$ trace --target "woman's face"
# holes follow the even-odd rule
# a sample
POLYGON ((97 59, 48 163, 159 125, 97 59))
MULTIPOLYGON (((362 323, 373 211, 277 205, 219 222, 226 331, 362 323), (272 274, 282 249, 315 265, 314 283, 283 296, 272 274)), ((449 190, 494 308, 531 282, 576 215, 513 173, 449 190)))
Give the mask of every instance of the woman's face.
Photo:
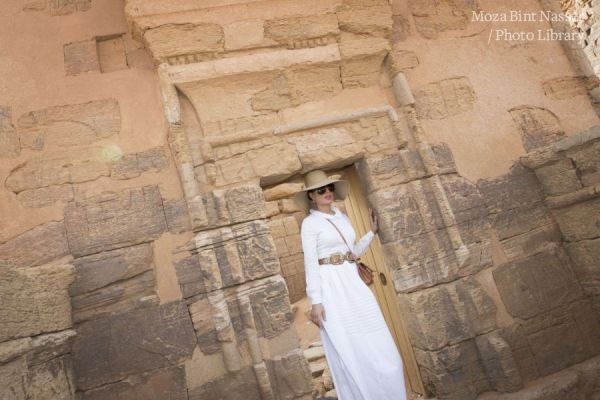
POLYGON ((316 204, 316 206, 326 206, 332 204, 334 200, 334 184, 330 184, 323 187, 315 189, 308 194, 316 204))

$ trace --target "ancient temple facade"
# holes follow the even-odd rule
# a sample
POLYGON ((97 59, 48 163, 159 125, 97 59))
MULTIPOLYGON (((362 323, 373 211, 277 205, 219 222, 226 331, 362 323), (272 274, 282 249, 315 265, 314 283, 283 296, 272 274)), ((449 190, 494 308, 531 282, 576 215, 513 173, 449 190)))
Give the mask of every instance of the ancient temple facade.
POLYGON ((455 0, 5 0, 0 26, 0 395, 4 399, 274 400, 313 399, 312 375, 295 327, 292 304, 306 296, 299 228, 304 215, 291 200, 306 172, 317 169, 352 178, 357 197, 380 215, 380 231, 372 261, 379 265, 374 290, 396 335, 411 392, 441 399, 594 399, 600 396, 600 77, 600 0, 459 1, 455 0), (575 40, 552 40, 552 32, 574 35, 575 40))

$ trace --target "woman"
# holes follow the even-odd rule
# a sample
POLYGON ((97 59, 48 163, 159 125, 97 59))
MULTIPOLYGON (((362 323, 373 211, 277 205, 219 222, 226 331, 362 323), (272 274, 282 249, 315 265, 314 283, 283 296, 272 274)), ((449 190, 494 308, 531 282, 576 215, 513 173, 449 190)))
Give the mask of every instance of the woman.
POLYGON ((329 179, 323 171, 315 170, 305 175, 305 189, 295 194, 296 203, 310 212, 302 222, 301 235, 304 256, 306 280, 306 290, 312 304, 311 320, 318 326, 326 357, 339 400, 405 400, 407 395, 404 383, 403 364, 375 297, 369 288, 360 277, 352 255, 357 257, 368 247, 378 229, 377 219, 370 209, 370 230, 355 245, 355 233, 348 217, 332 204, 334 200, 343 200, 349 191, 347 181, 329 179))

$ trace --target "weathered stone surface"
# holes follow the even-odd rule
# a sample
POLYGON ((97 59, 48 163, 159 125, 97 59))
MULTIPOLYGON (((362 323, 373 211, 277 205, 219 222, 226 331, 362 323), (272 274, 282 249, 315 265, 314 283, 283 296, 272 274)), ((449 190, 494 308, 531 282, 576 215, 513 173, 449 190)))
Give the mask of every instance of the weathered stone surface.
POLYGON ((377 191, 369 196, 371 203, 377 208, 380 218, 380 235, 382 242, 386 243, 424 234, 428 232, 441 229, 445 227, 441 214, 431 187, 427 181, 419 180, 377 191))
POLYGON ((198 233, 194 240, 178 251, 175 266, 183 296, 187 298, 197 294, 235 285, 251 280, 275 274, 280 270, 279 260, 277 256, 276 249, 267 224, 263 219, 241 224, 198 233))
POLYGON ((8 107, 0 106, 0 158, 7 157, 17 157, 20 153, 20 147, 18 135, 11 122, 11 109, 8 107))
POLYGON ((156 147, 154 148, 140 152, 126 155, 113 165, 112 164, 110 176, 115 179, 130 179, 138 176, 147 171, 159 171, 165 168, 169 165, 169 160, 164 147, 156 147))
POLYGON ((430 83, 417 89, 414 95, 416 102, 417 113, 421 119, 442 119, 472 110, 476 95, 468 78, 463 76, 445 79, 440 81, 430 83))
POLYGON ((581 182, 585 186, 591 186, 600 182, 600 140, 595 140, 593 143, 587 142, 584 145, 568 150, 565 155, 570 159, 577 169, 577 174, 581 182))
POLYGON ((209 55, 223 50, 224 42, 224 35, 222 27, 220 25, 209 23, 194 24, 190 23, 185 23, 181 24, 164 24, 154 28, 149 29, 144 32, 144 39, 148 44, 153 56, 156 60, 165 61, 170 57, 191 54, 200 54, 209 55))
POLYGON ((436 39, 441 32, 452 30, 461 30, 466 28, 472 19, 472 13, 478 11, 478 7, 476 3, 466 2, 445 1, 433 2, 425 2, 418 0, 409 0, 408 5, 414 19, 417 31, 426 39, 436 39))
POLYGON ((563 138, 566 135, 560 124, 558 117, 548 109, 526 105, 515 107, 508 110, 512 117, 520 132, 524 147, 527 152, 546 146, 563 138))
POLYGON ((523 331, 531 348, 534 359, 539 371, 542 376, 555 372, 600 353, 600 343, 597 339, 600 328, 600 322, 597 318, 593 318, 594 313, 591 302, 587 298, 554 309, 544 314, 539 315, 523 323, 523 331))
POLYGON ((171 233, 179 233, 191 230, 191 223, 187 205, 185 199, 178 199, 174 200, 163 200, 164 211, 168 228, 171 233))
POLYGON ((387 55, 390 49, 389 43, 386 39, 369 37, 371 38, 351 39, 344 39, 340 44, 340 53, 342 57, 341 73, 342 83, 344 88, 365 87, 378 85, 383 61, 387 55))
POLYGON ((86 40, 65 44, 63 49, 64 53, 65 74, 73 76, 92 71, 100 71, 100 67, 97 53, 96 42, 95 38, 86 40))
POLYGON ((340 29, 344 31, 353 33, 364 36, 365 35, 389 38, 391 35, 393 22, 391 9, 389 5, 366 7, 357 6, 351 7, 342 7, 337 13, 340 29))
POLYGON ((12 170, 6 180, 5 185, 7 189, 17 193, 30 189, 36 189, 50 186, 91 181, 103 176, 110 176, 109 165, 100 148, 84 148, 72 153, 59 152, 31 158, 31 159, 12 170))
POLYGON ((426 173, 420 156, 416 151, 409 149, 404 149, 390 154, 380 154, 364 157, 359 164, 359 172, 366 185, 367 192, 371 192, 380 189, 387 188, 424 177, 426 173))
POLYGON ((87 391, 81 394, 81 400, 125 399, 130 400, 188 400, 184 368, 180 367, 172 367, 174 368, 162 369, 134 376, 130 376, 125 379, 118 382, 87 391))
POLYGON ((566 241, 571 242, 586 239, 592 239, 600 237, 600 197, 595 199, 575 204, 569 207, 553 209, 552 212, 561 230, 566 241))
POLYGON ((37 0, 28 3, 24 6, 23 11, 43 11, 52 16, 58 16, 70 14, 76 12, 83 12, 91 9, 92 0, 53 0, 49 1, 45 0, 37 0))
POLYGON ((43 264, 68 254, 70 253, 64 226, 62 222, 49 222, 29 230, 14 238, 7 241, 0 245, 0 264, 17 267, 28 267, 43 264))
POLYGON ((264 41, 264 24, 262 19, 253 19, 251 20, 243 20, 230 23, 223 26, 225 41, 225 51, 237 50, 247 48, 259 47, 264 41))
POLYGON ((582 291, 571 269, 568 257, 561 248, 557 248, 544 251, 529 257, 499 266, 493 273, 497 288, 508 312, 512 315, 519 318, 529 318, 582 297, 582 291))
POLYGON ((73 358, 76 384, 78 390, 84 390, 119 381, 128 376, 176 364, 180 360, 191 356, 196 342, 193 329, 187 308, 182 302, 172 302, 155 307, 144 308, 130 311, 120 314, 85 322, 77 327, 77 337, 73 347, 73 358))
POLYGON ((247 156, 254 171, 260 178, 261 185, 267 185, 279 182, 299 171, 302 166, 298 157, 295 146, 285 143, 279 143, 269 146, 248 152, 247 156))
POLYGON ((266 205, 262 191, 260 186, 249 184, 234 187, 222 190, 215 190, 206 194, 203 199, 208 215, 208 226, 215 227, 233 224, 266 217, 266 205))
POLYGON ((482 197, 476 186, 458 174, 442 175, 440 180, 444 189, 453 217, 457 224, 476 219, 485 217, 488 213, 482 197))
POLYGON ((444 346, 455 344, 480 334, 493 330, 496 323, 495 319, 496 307, 493 301, 474 278, 468 277, 431 288, 408 294, 399 294, 399 301, 402 306, 413 346, 427 350, 436 350, 444 346))
POLYGON ((69 289, 73 310, 74 321, 78 322, 103 315, 116 313, 157 303, 158 299, 155 295, 155 283, 152 247, 148 243, 136 246, 113 250, 75 259, 73 263, 76 269, 76 279, 69 289))
POLYGON ((189 400, 221 399, 234 400, 261 400, 262 397, 259 391, 259 386, 254 371, 252 367, 244 367, 243 369, 224 375, 201 386, 188 390, 189 400))
POLYGON ((583 187, 579 179, 577 171, 571 159, 564 158, 559 161, 536 169, 535 172, 543 187, 546 194, 549 195, 558 195, 573 192, 583 187))
POLYGON ((463 400, 473 400, 480 393, 490 389, 474 340, 467 340, 457 344, 445 347, 438 351, 425 351, 415 347, 415 354, 425 385, 432 393, 436 393, 438 398, 442 399, 463 400))
POLYGON ((290 197, 300 190, 302 190, 302 183, 288 183, 286 182, 270 188, 264 190, 264 197, 266 201, 272 201, 290 197))
POLYGON ((536 203, 542 202, 544 198, 544 192, 536 176, 533 171, 527 169, 519 164, 515 164, 509 173, 500 177, 482 180, 477 181, 477 186, 490 213, 497 213, 518 208, 526 208, 530 207, 536 203))
POLYGON ((121 121, 119 103, 114 99, 105 99, 84 103, 49 107, 44 109, 29 112, 20 116, 17 122, 19 129, 20 142, 22 147, 30 148, 36 150, 41 150, 47 145, 70 146, 89 144, 99 140, 120 133, 121 121))
POLYGON ((476 337, 475 341, 488 381, 493 389, 502 392, 513 392, 518 390, 524 386, 519 371, 518 366, 513 356, 513 354, 509 345, 499 332, 495 331, 476 337))
POLYGON ((292 17, 265 21, 264 26, 264 33, 266 38, 271 39, 290 48, 312 47, 323 44, 327 44, 334 41, 339 34, 338 21, 336 14, 324 14, 322 15, 313 15, 296 17, 292 17))
POLYGON ((297 399, 311 394, 312 390, 310 375, 309 364, 300 349, 295 349, 284 355, 278 356, 267 361, 267 366, 273 390, 281 399, 297 399))
POLYGON ((571 370, 569 370, 552 375, 538 381, 534 382, 526 388, 514 393, 486 393, 477 398, 480 400, 582 400, 587 399, 580 390, 579 385, 579 378, 577 373, 571 370))
POLYGON ((37 267, 25 268, 4 267, 0 269, 0 294, 3 311, 0 315, 0 342, 10 339, 36 335, 46 332, 52 332, 68 328, 72 325, 71 316, 71 308, 67 289, 73 280, 73 269, 72 265, 56 263, 37 267))
POLYGON ((532 348, 529 342, 522 324, 516 323, 515 324, 502 328, 498 330, 499 335, 506 340, 510 347, 514 359, 518 367, 519 372, 523 382, 527 382, 539 378, 540 374, 538 370, 537 362, 534 356, 532 348))
POLYGON ((66 184, 64 185, 56 185, 21 191, 17 194, 17 198, 24 207, 35 208, 39 208, 51 205, 58 201, 67 202, 73 200, 74 196, 72 184, 66 184))
POLYGON ((592 240, 584 240, 573 243, 567 243, 565 247, 569 255, 573 261, 573 269, 579 282, 586 293, 592 295, 600 295, 600 268, 597 267, 600 265, 600 238, 592 240))
MULTIPOLYGON (((393 47, 391 53, 390 51, 389 67, 393 75, 403 71, 415 68, 419 65, 419 60, 417 54, 413 51, 406 50, 394 47, 393 47)), ((396 16, 393 17, 396 19, 396 16)))
POLYGON ((95 196, 83 201, 77 201, 69 204, 65 211, 65 224, 72 254, 76 256, 81 256, 144 242, 158 238, 166 229, 166 223, 163 211, 161 195, 157 186, 148 186, 140 188, 129 189, 119 192, 108 192, 95 196))
POLYGON ((567 76, 550 79, 542 83, 545 95, 555 100, 559 100, 568 99, 580 95, 586 95, 591 90, 599 85, 598 79, 595 75, 587 77, 585 76, 567 76))

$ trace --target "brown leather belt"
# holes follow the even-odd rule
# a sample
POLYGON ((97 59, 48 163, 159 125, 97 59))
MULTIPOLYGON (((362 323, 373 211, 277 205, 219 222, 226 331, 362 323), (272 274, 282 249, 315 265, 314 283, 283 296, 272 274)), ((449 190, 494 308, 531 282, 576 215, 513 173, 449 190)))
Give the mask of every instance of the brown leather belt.
POLYGON ((318 259, 318 261, 320 265, 327 264, 331 264, 336 265, 343 264, 344 261, 355 262, 356 258, 352 253, 348 252, 344 254, 345 253, 338 252, 340 253, 334 253, 328 257, 318 259))

